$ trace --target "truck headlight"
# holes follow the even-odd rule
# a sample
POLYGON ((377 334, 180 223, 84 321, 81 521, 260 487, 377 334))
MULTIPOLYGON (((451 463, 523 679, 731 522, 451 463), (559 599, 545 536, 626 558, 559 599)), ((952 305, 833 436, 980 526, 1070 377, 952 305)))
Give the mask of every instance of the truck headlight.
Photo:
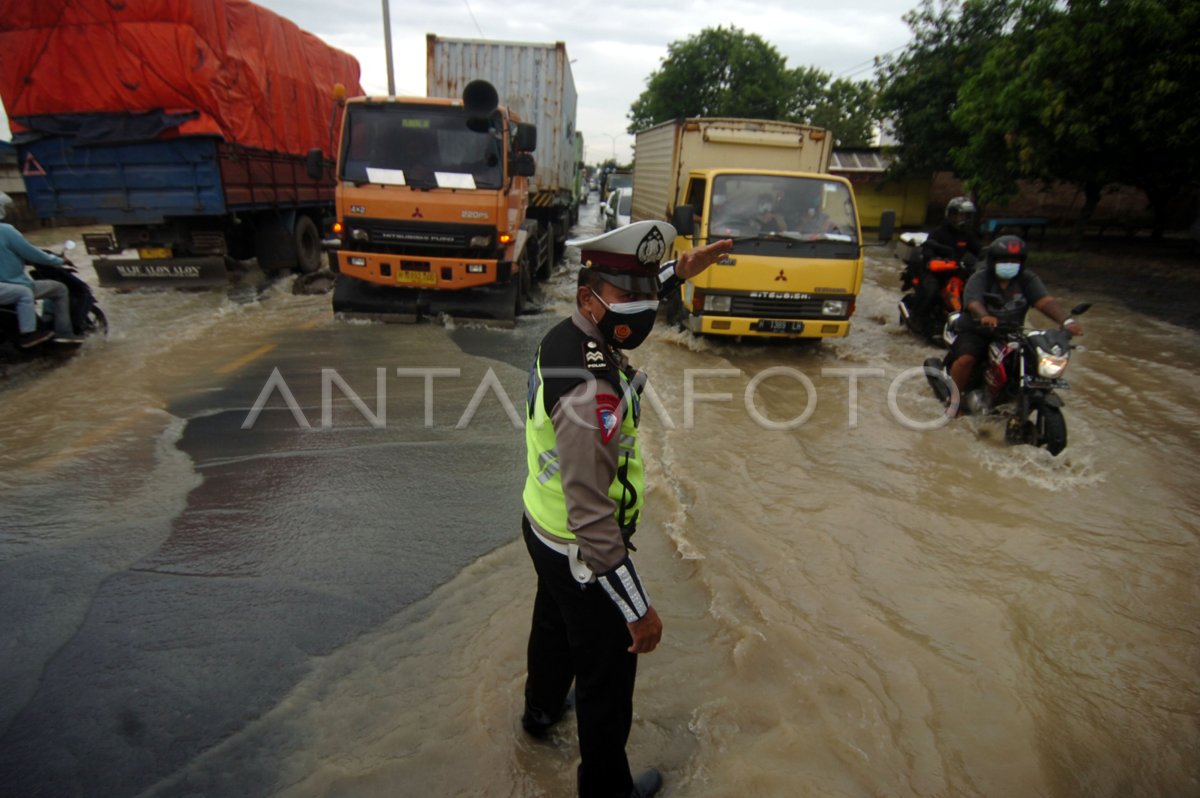
POLYGON ((485 248, 491 245, 491 235, 477 235, 470 238, 469 245, 472 248, 485 248))
POLYGON ((475 274, 481 274, 486 272, 486 268, 485 264, 479 263, 469 263, 466 267, 468 273, 475 274))
POLYGON ((348 260, 349 265, 354 266, 366 266, 366 259, 361 257, 349 257, 348 260))
POLYGON ((846 315, 848 304, 847 300, 825 300, 822 305, 822 314, 828 316, 841 316, 846 315))
POLYGON ((361 241, 368 241, 370 236, 368 230, 360 228, 351 231, 350 237, 354 240, 361 241))
POLYGON ((719 295, 707 294, 704 300, 704 310, 713 312, 724 313, 728 313, 731 309, 732 297, 727 295, 719 295))
POLYGON ((1070 356, 1064 355, 1059 356, 1043 353, 1039 355, 1038 366, 1038 373, 1042 378, 1052 379, 1058 378, 1065 370, 1070 356))

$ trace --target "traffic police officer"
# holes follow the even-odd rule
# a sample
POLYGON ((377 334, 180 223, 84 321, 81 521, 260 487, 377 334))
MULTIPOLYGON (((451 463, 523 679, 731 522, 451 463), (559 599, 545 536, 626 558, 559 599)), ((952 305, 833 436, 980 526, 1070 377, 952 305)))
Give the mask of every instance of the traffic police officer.
POLYGON ((644 373, 632 370, 621 351, 639 346, 654 324, 658 300, 718 260, 733 244, 727 239, 681 254, 678 260, 659 266, 677 232, 670 224, 645 220, 596 237, 568 242, 582 249, 575 313, 551 329, 540 344, 530 373, 526 426, 528 476, 524 491, 523 535, 538 577, 528 652, 528 669, 522 725, 529 734, 542 738, 564 714, 569 687, 574 680, 581 761, 577 774, 579 796, 651 796, 660 788, 662 776, 652 768, 633 781, 625 751, 631 721, 637 654, 655 650, 663 627, 629 555, 645 492, 644 468, 637 438, 644 373))

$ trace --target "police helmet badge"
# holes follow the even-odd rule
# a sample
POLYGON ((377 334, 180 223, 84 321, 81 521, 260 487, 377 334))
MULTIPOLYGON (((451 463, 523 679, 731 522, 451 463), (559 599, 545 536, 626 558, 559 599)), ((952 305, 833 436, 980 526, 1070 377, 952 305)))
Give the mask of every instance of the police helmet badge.
POLYGON ((666 243, 662 234, 657 226, 652 226, 638 244, 635 253, 637 260, 644 266, 653 267, 657 266, 666 252, 666 243))

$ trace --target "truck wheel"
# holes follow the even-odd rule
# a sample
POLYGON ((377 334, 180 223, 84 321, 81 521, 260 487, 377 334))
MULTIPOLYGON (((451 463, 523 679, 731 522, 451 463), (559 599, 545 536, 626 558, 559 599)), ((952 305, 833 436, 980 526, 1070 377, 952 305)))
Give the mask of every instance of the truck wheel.
POLYGON ((302 214, 297 216, 293 232, 296 251, 296 269, 300 272, 306 274, 318 271, 321 267, 323 254, 319 232, 315 223, 311 217, 302 214))
POLYGON ((551 253, 553 244, 553 231, 542 231, 537 237, 535 241, 530 242, 529 247, 535 247, 532 257, 536 264, 536 277, 540 280, 546 280, 550 278, 552 272, 553 262, 551 253))

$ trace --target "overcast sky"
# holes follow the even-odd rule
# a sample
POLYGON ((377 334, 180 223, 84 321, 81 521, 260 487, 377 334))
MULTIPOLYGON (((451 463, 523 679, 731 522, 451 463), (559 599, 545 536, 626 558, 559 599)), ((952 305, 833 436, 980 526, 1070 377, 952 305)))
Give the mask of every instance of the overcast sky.
MULTIPOLYGON (((709 27, 734 25, 764 38, 785 56, 790 67, 813 66, 838 76, 870 79, 872 57, 901 48, 911 36, 901 18, 918 0, 843 0, 836 2, 809 0, 724 0, 667 0, 657 3, 623 0, 548 3, 523 0, 390 0, 397 94, 425 95, 425 34, 432 33, 447 37, 566 43, 579 98, 577 128, 584 134, 587 162, 594 163, 615 154, 623 163, 631 158, 632 136, 625 133, 628 110, 666 54, 668 45, 709 27)), ((377 0, 256 0, 357 58, 362 68, 362 85, 368 93, 386 94, 387 82, 382 30, 382 4, 377 0)), ((6 119, 0 119, 0 135, 8 139, 6 119)))

